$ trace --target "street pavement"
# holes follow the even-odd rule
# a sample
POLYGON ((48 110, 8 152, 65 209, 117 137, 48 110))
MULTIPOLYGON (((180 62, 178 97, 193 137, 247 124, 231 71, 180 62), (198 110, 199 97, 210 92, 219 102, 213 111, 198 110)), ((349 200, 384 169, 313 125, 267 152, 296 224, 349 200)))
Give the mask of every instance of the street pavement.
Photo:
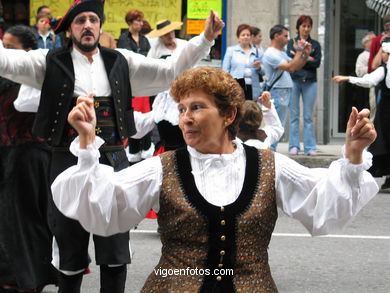
MULTIPOLYGON (((326 293, 330 292, 345 293, 390 293, 390 193, 380 192, 348 225, 341 234, 322 237, 311 237, 299 222, 286 216, 280 210, 277 224, 269 248, 269 261, 273 277, 280 293, 326 293)), ((131 244, 133 255, 132 264, 128 266, 128 273, 126 287, 126 292, 132 293, 139 292, 148 275, 153 272, 153 268, 157 265, 160 255, 161 245, 157 231, 157 221, 146 219, 136 229, 131 231, 131 244)), ((85 276, 83 281, 82 288, 83 293, 99 293, 99 270, 92 261, 91 268, 92 273, 85 276)), ((319 146, 319 156, 312 160, 316 160, 317 164, 322 164, 330 158, 340 157, 341 144, 334 145, 319 146)), ((48 285, 43 292, 50 293, 56 292, 56 288, 48 285)), ((287 153, 287 144, 281 144, 279 152, 287 153)), ((307 156, 300 155, 293 158, 307 160, 307 156)), ((90 251, 93 260, 93 245, 90 245, 90 251)), ((379 186, 383 183, 383 179, 377 179, 379 186)))

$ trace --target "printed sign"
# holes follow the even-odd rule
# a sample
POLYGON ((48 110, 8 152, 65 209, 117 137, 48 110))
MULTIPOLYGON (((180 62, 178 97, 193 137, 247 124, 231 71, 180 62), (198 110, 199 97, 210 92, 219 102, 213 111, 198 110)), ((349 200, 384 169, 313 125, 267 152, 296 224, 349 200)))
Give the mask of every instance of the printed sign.
POLYGON ((210 13, 210 9, 212 9, 217 12, 219 17, 222 17, 222 0, 188 0, 187 5, 187 18, 190 19, 206 19, 210 13))
MULTIPOLYGON (((113 35, 116 40, 120 35, 122 30, 128 29, 128 25, 125 21, 125 16, 128 11, 132 9, 136 9, 144 13, 144 19, 147 20, 153 29, 156 27, 156 23, 160 20, 167 19, 171 21, 181 21, 182 0, 105 0, 105 13, 106 21, 103 26, 103 30, 108 32, 113 35)), ((50 7, 53 17, 61 16, 65 14, 67 10, 74 1, 75 0, 30 0, 30 23, 31 25, 35 24, 35 19, 37 8, 42 5, 50 7)))

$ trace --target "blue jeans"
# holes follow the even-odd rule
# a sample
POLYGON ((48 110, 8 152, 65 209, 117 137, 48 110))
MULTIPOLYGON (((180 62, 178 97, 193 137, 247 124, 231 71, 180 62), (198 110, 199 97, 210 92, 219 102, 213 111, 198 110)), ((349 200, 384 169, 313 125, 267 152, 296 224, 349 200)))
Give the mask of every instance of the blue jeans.
MULTIPOLYGON (((271 98, 273 101, 280 120, 283 127, 285 127, 285 126, 287 119, 288 110, 288 106, 290 102, 291 92, 292 94, 292 88, 274 88, 270 90, 271 96, 271 98)), ((275 143, 271 145, 271 149, 275 152, 277 147, 278 143, 277 141, 276 143, 275 143)))
POLYGON ((314 125, 312 117, 313 115, 313 110, 316 99, 317 91, 317 82, 311 82, 293 81, 294 86, 293 89, 289 107, 290 109, 290 123, 289 146, 289 150, 294 147, 300 149, 299 121, 300 111, 300 97, 302 94, 303 108, 304 128, 303 132, 304 142, 304 153, 307 154, 311 151, 316 151, 316 139, 314 125))

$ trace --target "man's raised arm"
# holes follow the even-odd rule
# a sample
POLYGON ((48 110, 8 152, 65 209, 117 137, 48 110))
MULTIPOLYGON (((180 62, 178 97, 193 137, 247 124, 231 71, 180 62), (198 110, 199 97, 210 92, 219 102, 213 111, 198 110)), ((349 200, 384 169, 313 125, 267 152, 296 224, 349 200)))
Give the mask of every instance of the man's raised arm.
POLYGON ((144 96, 156 94, 168 89, 176 76, 188 69, 192 68, 198 62, 209 54, 210 48, 214 45, 214 41, 217 37, 219 32, 224 26, 224 22, 219 18, 215 12, 211 10, 210 14, 206 20, 204 32, 187 42, 186 47, 177 55, 173 55, 168 60, 147 58, 128 50, 118 49, 125 57, 129 63, 130 79, 133 96, 144 96))
POLYGON ((34 88, 41 89, 43 82, 46 69, 46 57, 48 50, 46 49, 41 49, 26 51, 22 49, 5 49, 2 42, 0 44, 0 75, 15 82, 25 84, 34 88))

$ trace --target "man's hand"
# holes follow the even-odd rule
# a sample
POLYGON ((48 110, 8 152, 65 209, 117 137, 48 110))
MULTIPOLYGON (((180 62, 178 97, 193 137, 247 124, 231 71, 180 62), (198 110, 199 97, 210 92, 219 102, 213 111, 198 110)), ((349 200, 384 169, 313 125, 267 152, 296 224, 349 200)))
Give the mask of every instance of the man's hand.
POLYGON ((210 13, 210 14, 206 20, 205 25, 204 35, 210 42, 216 39, 217 38, 220 31, 225 25, 223 21, 219 18, 216 12, 214 12, 211 8, 210 13))
POLYGON ((68 116, 68 121, 71 126, 78 132, 80 141, 80 148, 85 149, 88 145, 93 143, 95 139, 96 116, 94 108, 94 100, 92 94, 88 94, 88 97, 83 96, 79 96, 77 99, 76 105, 71 111, 68 116))
POLYGON ((347 125, 345 144, 345 155, 349 160, 352 164, 358 164, 362 163, 362 153, 365 148, 375 141, 377 134, 375 128, 373 124, 369 118, 370 111, 368 109, 364 109, 360 112, 353 106, 347 125))
MULTIPOLYGON (((293 44, 294 49, 298 52, 302 52, 303 55, 309 57, 310 54, 312 50, 312 45, 311 43, 301 39, 300 39, 295 42, 294 40, 294 46, 293 44)), ((295 51, 294 54, 292 55, 295 55, 295 51)))
POLYGON ((271 93, 267 91, 264 91, 261 96, 260 96, 258 100, 259 100, 260 103, 266 107, 266 108, 271 109, 271 93))

